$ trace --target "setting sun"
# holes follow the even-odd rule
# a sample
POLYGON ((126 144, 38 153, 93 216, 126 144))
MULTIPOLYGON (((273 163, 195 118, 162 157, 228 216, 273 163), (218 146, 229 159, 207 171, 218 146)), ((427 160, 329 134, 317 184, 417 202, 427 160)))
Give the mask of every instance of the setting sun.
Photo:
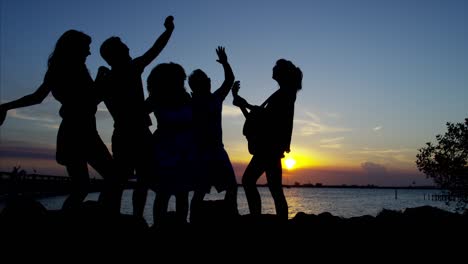
POLYGON ((287 157, 289 158, 285 159, 284 163, 287 169, 289 170, 293 169, 296 163, 296 160, 290 157, 287 157))

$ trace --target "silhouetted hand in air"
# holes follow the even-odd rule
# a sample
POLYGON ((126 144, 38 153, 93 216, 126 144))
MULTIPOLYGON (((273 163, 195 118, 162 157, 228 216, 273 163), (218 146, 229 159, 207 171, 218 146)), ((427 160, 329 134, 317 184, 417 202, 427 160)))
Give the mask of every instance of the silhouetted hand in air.
POLYGON ((164 25, 167 30, 173 30, 175 26, 174 25, 174 17, 172 16, 168 16, 165 20, 164 25))
POLYGON ((244 107, 249 104, 248 103, 245 99, 239 96, 238 94, 240 87, 240 81, 235 81, 232 87, 232 93, 234 98, 233 103, 233 105, 240 107, 244 107))
POLYGON ((228 62, 227 56, 225 50, 225 48, 221 46, 217 46, 219 47, 216 49, 217 56, 218 54, 218 58, 217 62, 219 62, 221 64, 227 64, 228 62))

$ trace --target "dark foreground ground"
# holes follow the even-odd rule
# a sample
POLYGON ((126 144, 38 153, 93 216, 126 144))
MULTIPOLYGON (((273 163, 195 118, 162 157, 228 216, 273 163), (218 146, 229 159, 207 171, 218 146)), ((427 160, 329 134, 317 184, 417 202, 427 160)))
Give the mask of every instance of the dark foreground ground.
POLYGON ((186 252, 198 252, 202 259, 214 253, 221 254, 227 258, 248 252, 260 255, 276 256, 285 255, 305 255, 324 254, 321 249, 330 250, 339 255, 343 253, 343 249, 350 249, 357 254, 370 254, 369 250, 387 254, 404 251, 415 254, 423 248, 421 254, 425 255, 450 251, 462 253, 466 251, 468 232, 468 215, 451 213, 437 208, 427 206, 407 209, 403 211, 384 210, 375 217, 366 215, 352 218, 343 218, 324 213, 318 215, 299 213, 292 219, 285 221, 278 219, 273 215, 263 215, 255 217, 250 215, 234 216, 227 213, 214 203, 206 205, 204 213, 193 223, 177 223, 170 217, 158 226, 148 226, 144 219, 126 215, 106 215, 96 203, 87 203, 80 209, 73 212, 53 211, 47 210, 39 203, 31 199, 20 198, 8 203, 0 215, 0 250, 20 249, 40 248, 42 252, 48 251, 55 252, 60 248, 72 251, 79 257, 80 253, 110 248, 109 254, 114 256, 134 250, 144 252, 156 252, 174 257, 186 256, 186 252))

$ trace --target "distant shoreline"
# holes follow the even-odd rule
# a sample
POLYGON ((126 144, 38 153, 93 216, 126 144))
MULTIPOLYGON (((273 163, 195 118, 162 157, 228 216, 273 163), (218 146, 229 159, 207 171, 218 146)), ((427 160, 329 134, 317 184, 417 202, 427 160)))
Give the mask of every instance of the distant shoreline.
MULTIPOLYGON (((325 188, 330 188, 351 189, 412 189, 433 190, 442 190, 444 189, 434 186, 387 186, 365 185, 320 185, 322 186, 310 185, 307 184, 303 185, 283 185, 284 188, 318 188, 316 189, 325 188)), ((265 184, 261 184, 256 186, 263 187, 269 187, 265 184)))
MULTIPOLYGON (((9 172, 0 171, 0 183, 10 183, 14 181, 16 185, 35 183, 36 184, 40 183, 42 184, 50 182, 66 184, 66 185, 70 183, 70 178, 67 176, 47 175, 35 174, 13 175, 13 173, 9 172)), ((369 184, 365 185, 350 185, 346 184, 334 185, 327 185, 319 183, 314 184, 310 183, 305 184, 283 184, 283 188, 318 188, 316 189, 325 188, 358 189, 406 189, 429 190, 444 190, 438 187, 430 185, 418 186, 381 186, 369 184)), ((91 180, 93 185, 102 185, 103 180, 101 179, 92 178, 91 180)), ((136 179, 130 179, 125 189, 132 189, 136 179)), ((257 187, 268 187, 268 184, 257 184, 257 187)), ((10 190, 0 190, 0 196, 8 191, 10 190)), ((242 184, 238 184, 239 187, 242 187, 242 184)), ((5 187, 7 185, 1 184, 5 187)))

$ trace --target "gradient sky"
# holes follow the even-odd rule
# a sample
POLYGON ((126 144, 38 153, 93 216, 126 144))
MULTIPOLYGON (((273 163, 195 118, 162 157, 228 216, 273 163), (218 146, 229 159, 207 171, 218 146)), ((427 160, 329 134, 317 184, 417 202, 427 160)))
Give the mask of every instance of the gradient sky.
MULTIPOLYGON (((146 51, 164 30, 163 23, 167 14, 175 17, 175 30, 169 44, 143 75, 144 83, 152 67, 161 62, 172 61, 183 65, 187 73, 201 67, 211 78, 213 87, 219 87, 223 79, 222 67, 216 62, 215 47, 224 45, 237 79, 241 81, 241 95, 253 103, 259 104, 278 88, 271 76, 274 64, 279 57, 291 60, 304 71, 303 88, 297 97, 291 156, 297 160, 297 170, 284 170, 286 183, 297 181, 305 183, 403 185, 431 183, 415 167, 415 155, 426 142, 435 140, 435 135, 445 133, 445 122, 462 122, 468 113, 468 1, 445 0, 345 1, 326 0, 322 1, 258 1, 252 0, 220 1, 138 0, 130 1, 0 0, 0 98, 3 103, 33 92, 39 86, 46 71, 47 59, 60 35, 71 28, 85 32, 93 38, 87 64, 94 77, 98 67, 106 64, 99 54, 99 45, 111 35, 119 36, 129 46, 131 55, 135 57, 146 51)), ((58 115, 59 104, 50 96, 40 105, 11 111, 0 131, 0 170, 9 170, 17 164, 30 171, 34 169, 39 173, 65 174, 65 170, 55 162, 55 140, 60 119, 58 115)), ((240 177, 249 157, 246 140, 241 132, 243 121, 241 113, 233 106, 230 94, 225 102, 223 115, 224 143, 240 177)), ((102 103, 97 114, 99 133, 109 146, 113 122, 102 103)))

